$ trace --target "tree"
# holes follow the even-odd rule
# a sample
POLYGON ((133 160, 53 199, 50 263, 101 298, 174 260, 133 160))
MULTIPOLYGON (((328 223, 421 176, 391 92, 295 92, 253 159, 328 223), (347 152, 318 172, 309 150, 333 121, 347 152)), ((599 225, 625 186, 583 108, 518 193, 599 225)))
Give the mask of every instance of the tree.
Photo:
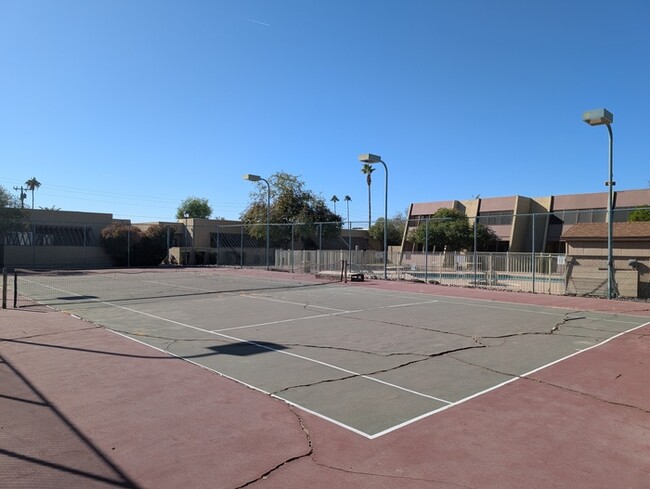
POLYGON ((629 214, 628 218, 628 222, 650 221, 650 207, 646 206, 647 207, 639 207, 634 210, 629 214))
MULTIPOLYGON (((387 244, 390 246, 400 245, 402 241, 406 220, 403 214, 397 213, 394 217, 388 219, 387 234, 387 244)), ((384 229, 384 218, 379 218, 369 229, 369 233, 370 238, 379 241, 383 243, 384 229)))
MULTIPOLYGON (((19 204, 17 199, 8 191, 4 187, 0 186, 0 243, 4 243, 4 233, 9 231, 18 230, 21 226, 21 219, 23 215, 20 209, 18 208, 19 204)), ((0 256, 0 262, 2 257, 0 256)))
POLYGON ((131 254, 133 253, 136 243, 142 239, 142 233, 139 228, 120 223, 112 223, 101 230, 101 242, 106 251, 113 259, 115 265, 122 266, 129 264, 131 254))
POLYGON ((176 219, 181 219, 185 218, 185 212, 189 218, 209 218, 213 212, 212 208, 209 204, 208 199, 195 197, 191 196, 182 201, 177 210, 176 215, 176 219))
POLYGON ((18 207, 17 199, 8 191, 4 187, 0 186, 0 209, 14 209, 18 207))
POLYGON ((34 193, 36 189, 40 188, 41 184, 36 178, 37 177, 32 177, 32 178, 26 181, 25 184, 28 190, 30 190, 32 194, 32 203, 31 208, 34 209, 34 193))
MULTIPOLYGON (((287 247, 291 244, 292 230, 294 239, 301 239, 306 250, 317 248, 317 234, 322 231, 322 237, 326 239, 340 234, 341 224, 341 217, 337 215, 328 209, 323 199, 305 188, 305 183, 296 176, 283 172, 277 172, 268 178, 271 198, 270 219, 270 239, 277 246, 287 247)), ((250 192, 251 202, 246 210, 240 216, 243 223, 250 224, 256 224, 247 229, 249 235, 260 240, 265 238, 266 234, 267 208, 267 194, 268 190, 265 183, 258 182, 256 190, 250 192)))
POLYGON ((372 220, 371 215, 371 186, 372 180, 371 175, 375 170, 374 166, 368 163, 364 163, 363 168, 362 166, 361 172, 366 175, 366 180, 368 188, 368 209, 369 213, 368 218, 368 226, 370 229, 372 220))
POLYGON ((101 241, 108 254, 112 257, 115 264, 119 266, 131 265, 136 266, 152 266, 159 265, 163 260, 167 252, 167 228, 162 225, 153 225, 143 231, 136 227, 119 223, 113 223, 101 230, 101 241))
MULTIPOLYGON (((473 227, 469 222, 469 218, 457 210, 445 208, 441 208, 432 215, 430 220, 419 225, 410 235, 410 240, 425 247, 427 243, 427 226, 428 228, 428 251, 435 250, 460 251, 472 248, 474 239, 473 227)), ((479 224, 477 228, 477 240, 479 248, 484 249, 491 243, 497 242, 498 238, 494 232, 485 225, 479 224)))
POLYGON ((349 218, 349 204, 351 200, 351 198, 349 195, 345 195, 343 200, 346 202, 347 217, 348 225, 350 225, 349 218))
POLYGON ((159 224, 148 227, 142 234, 142 238, 136 245, 134 252, 134 264, 142 266, 155 266, 160 265, 167 255, 168 249, 168 244, 167 240, 168 232, 167 227, 159 224))
POLYGON ((334 194, 330 200, 331 201, 334 203, 334 212, 336 215, 336 204, 339 200, 339 198, 335 195, 334 194))

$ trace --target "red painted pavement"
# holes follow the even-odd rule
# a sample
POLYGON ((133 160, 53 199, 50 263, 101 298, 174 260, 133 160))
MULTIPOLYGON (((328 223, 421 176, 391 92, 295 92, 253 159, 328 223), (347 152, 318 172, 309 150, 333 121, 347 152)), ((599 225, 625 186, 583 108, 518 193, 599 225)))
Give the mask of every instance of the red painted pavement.
MULTIPOLYGON (((0 312, 0 487, 84 488, 95 487, 183 488, 398 488, 648 488, 650 481, 650 326, 640 329, 460 405, 374 440, 366 439, 222 377, 75 318, 45 308, 0 312)), ((346 285, 570 308, 650 316, 650 304, 646 303, 482 291, 430 285, 373 281, 346 285)))

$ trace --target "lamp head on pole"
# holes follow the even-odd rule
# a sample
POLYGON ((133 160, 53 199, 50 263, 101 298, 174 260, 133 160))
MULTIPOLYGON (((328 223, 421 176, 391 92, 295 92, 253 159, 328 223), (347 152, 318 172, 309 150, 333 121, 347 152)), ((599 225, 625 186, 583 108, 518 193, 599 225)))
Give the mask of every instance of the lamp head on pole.
POLYGON ((613 114, 606 109, 602 108, 586 112, 583 114, 582 119, 583 121, 592 126, 601 125, 608 125, 613 123, 613 114))
POLYGON ((358 157, 358 158, 360 162, 365 163, 371 164, 383 162, 381 156, 376 155, 372 154, 363 154, 358 157))
POLYGON ((243 177, 243 179, 254 182, 260 181, 261 179, 262 178, 258 175, 250 174, 244 174, 243 177))

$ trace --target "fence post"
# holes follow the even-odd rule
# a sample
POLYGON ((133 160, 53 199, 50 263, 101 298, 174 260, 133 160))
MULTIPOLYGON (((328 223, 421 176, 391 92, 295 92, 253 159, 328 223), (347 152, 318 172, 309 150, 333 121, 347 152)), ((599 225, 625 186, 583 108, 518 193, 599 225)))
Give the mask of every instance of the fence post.
POLYGON ((3 267, 2 272, 2 284, 3 282, 2 289, 2 309, 6 309, 7 289, 7 269, 3 267))
POLYGON ((36 225, 33 223, 30 224, 31 229, 32 251, 32 267, 36 269, 36 225))
POLYGON ((127 231, 127 267, 130 267, 130 229, 131 231, 130 225, 127 231))
POLYGON ((322 263, 322 222, 319 222, 319 238, 318 261, 317 269, 319 272, 323 270, 321 269, 322 263))
POLYGON ((536 270, 535 247, 535 214, 532 214, 532 248, 531 246, 532 252, 532 292, 535 293, 536 270))
POLYGON ((216 266, 219 266, 219 252, 220 232, 220 228, 217 224, 216 229, 216 254, 215 261, 216 266))
POLYGON ((425 283, 428 283, 428 250, 429 230, 429 219, 431 217, 427 215, 425 227, 425 283))
POLYGON ((477 232, 478 220, 478 216, 474 218, 474 227, 473 231, 474 235, 474 241, 473 262, 474 287, 477 287, 477 232))
POLYGON ((170 227, 171 226, 167 225, 166 230, 166 238, 167 258, 167 265, 171 264, 170 251, 170 227))
POLYGON ((291 223, 291 246, 290 261, 290 265, 291 273, 294 273, 294 223, 291 223))
POLYGON ((244 224, 242 224, 240 228, 240 268, 243 268, 243 252, 244 254, 243 247, 244 224))
POLYGON ((551 273, 553 266, 553 257, 554 256, 549 253, 548 258, 548 292, 550 295, 551 291, 551 273))

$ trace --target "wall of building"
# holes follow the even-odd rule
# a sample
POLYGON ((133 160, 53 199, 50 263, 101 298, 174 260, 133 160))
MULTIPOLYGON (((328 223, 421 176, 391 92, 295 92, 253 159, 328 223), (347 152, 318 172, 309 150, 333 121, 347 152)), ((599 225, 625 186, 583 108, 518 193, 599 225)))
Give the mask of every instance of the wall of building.
POLYGON ((115 221, 110 213, 90 213, 67 211, 35 210, 27 209, 23 211, 24 217, 19 226, 7 231, 4 237, 4 244, 0 249, 2 266, 14 268, 94 268, 112 266, 112 260, 101 245, 101 230, 115 221))
MULTIPOLYGON (((567 242, 567 263, 572 263, 567 272, 567 293, 586 293, 593 288, 591 295, 607 296, 607 244, 605 240, 591 241, 581 241, 567 242)), ((621 297, 650 299, 650 241, 645 240, 636 242, 632 241, 615 242, 612 251, 615 279, 621 297)))
MULTIPOLYGON (((509 214, 513 215, 512 224, 490 224, 490 228, 497 234, 503 243, 509 243, 508 251, 517 252, 527 252, 533 250, 533 221, 530 215, 535 213, 534 226, 534 250, 555 253, 564 252, 564 244, 560 241, 561 236, 573 226, 572 222, 563 222, 563 215, 569 215, 575 219, 579 212, 581 222, 589 222, 589 216, 595 222, 604 222, 608 199, 608 192, 597 193, 572 194, 537 197, 514 196, 474 199, 466 201, 444 201, 411 204, 408 217, 410 229, 414 228, 421 219, 443 207, 461 210, 469 217, 471 225, 475 217, 489 216, 501 213, 505 216, 509 214)), ((640 206, 650 206, 650 189, 616 191, 614 194, 614 222, 621 222, 626 220, 629 209, 640 206)), ((408 241, 408 235, 406 232, 402 251, 412 251, 412 247, 408 241)), ((490 221, 484 218, 483 222, 490 221)))
POLYGON ((112 266, 112 259, 101 246, 36 246, 32 247, 22 246, 6 246, 4 252, 5 266, 13 268, 102 268, 112 266))

